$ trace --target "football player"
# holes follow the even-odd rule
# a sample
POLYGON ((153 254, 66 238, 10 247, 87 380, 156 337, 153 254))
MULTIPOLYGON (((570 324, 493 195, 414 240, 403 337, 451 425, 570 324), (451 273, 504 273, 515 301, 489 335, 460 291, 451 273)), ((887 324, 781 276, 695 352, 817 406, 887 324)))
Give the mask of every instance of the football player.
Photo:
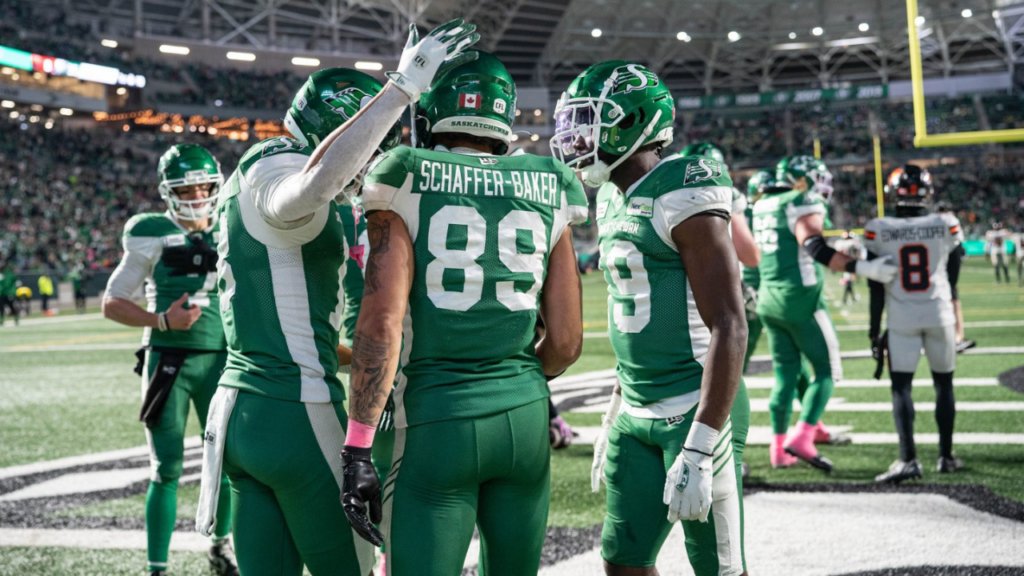
POLYGON ((9 310, 16 327, 20 322, 20 316, 17 303, 16 292, 21 283, 13 268, 10 257, 4 264, 0 271, 0 326, 3 326, 5 311, 9 310))
POLYGON ((297 94, 283 121, 290 136, 271 138, 251 147, 226 185, 226 198, 219 208, 223 234, 218 245, 220 302, 228 344, 228 361, 210 411, 204 454, 203 491, 197 516, 197 529, 204 534, 215 526, 211 511, 217 500, 216 486, 208 481, 223 467, 231 481, 238 561, 242 574, 299 575, 305 566, 311 574, 366 576, 372 570, 373 550, 349 528, 341 505, 342 463, 338 456, 348 431, 343 389, 338 377, 339 339, 344 303, 342 285, 348 248, 335 200, 362 170, 375 152, 398 144, 402 110, 427 90, 436 71, 447 60, 463 58, 462 49, 477 40, 473 26, 456 19, 434 30, 420 42, 414 25, 396 72, 390 72, 387 87, 362 72, 338 67, 312 73, 297 94))
POLYGON ((986 240, 985 250, 989 255, 995 271, 995 275, 997 284, 1002 282, 1000 275, 1001 269, 1006 283, 1009 283, 1009 276, 1007 258, 1006 240, 1010 237, 1002 221, 996 220, 993 221, 991 230, 987 231, 985 236, 986 240))
MULTIPOLYGON (((216 245, 222 231, 214 218, 223 180, 219 162, 204 148, 191 143, 172 146, 158 161, 159 191, 167 207, 167 212, 135 214, 125 225, 122 260, 109 279, 103 303, 103 316, 126 326, 144 327, 140 366, 135 369, 142 377, 143 408, 140 418, 145 424, 152 472, 146 498, 146 519, 148 566, 151 575, 166 573, 169 547, 177 516, 177 490, 183 467, 185 433, 190 400, 204 429, 208 410, 227 357, 216 283, 216 245), (146 309, 138 306, 131 298, 145 284, 146 309)), ((220 520, 208 555, 211 566, 217 574, 238 574, 228 538, 231 500, 225 496, 216 512, 220 520)), ((227 479, 222 476, 217 481, 226 484, 227 479)))
POLYGON ((603 479, 607 486, 607 512, 602 533, 602 552, 606 575, 656 575, 656 558, 674 523, 682 521, 690 564, 697 576, 744 574, 739 493, 730 411, 741 380, 742 356, 747 332, 736 250, 729 236, 733 189, 725 164, 709 156, 661 156, 673 137, 674 102, 671 93, 653 72, 641 65, 624 61, 608 61, 589 67, 571 83, 556 107, 556 132, 550 144, 555 155, 580 172, 585 184, 596 186, 611 182, 598 193, 596 210, 601 261, 608 284, 609 333, 616 354, 618 380, 594 454, 592 489, 603 479))
MULTIPOLYGON (((860 258, 861 247, 856 235, 851 230, 844 230, 840 239, 835 242, 834 249, 837 251, 853 258, 860 258)), ((856 274, 843 271, 842 282, 844 289, 842 303, 844 306, 850 301, 855 302, 859 301, 859 297, 855 292, 856 274)))
POLYGON ((392 576, 460 575, 475 526, 480 532, 480 571, 493 576, 537 574, 550 498, 548 378, 557 376, 578 358, 582 343, 581 288, 569 225, 587 220, 586 196, 571 170, 551 158, 519 153, 508 155, 516 106, 516 87, 501 61, 482 51, 476 61, 444 69, 420 103, 417 129, 422 149, 400 147, 379 160, 368 175, 363 195, 371 244, 363 300, 353 344, 351 427, 345 450, 345 508, 355 529, 376 544, 386 537, 389 546, 388 573, 392 576), (384 485, 381 532, 369 524, 381 518, 381 484, 368 461, 373 432, 394 382, 396 433, 392 469, 384 485), (544 336, 536 342, 538 315, 544 320, 544 336))
POLYGON ((876 477, 877 482, 898 482, 922 477, 922 469, 917 459, 913 435, 914 409, 912 397, 912 381, 923 347, 931 368, 936 394, 935 416, 939 432, 940 455, 936 468, 941 473, 953 472, 963 466, 953 453, 952 443, 955 415, 953 380, 956 357, 956 320, 953 303, 957 298, 956 287, 961 264, 963 235, 958 219, 950 213, 928 214, 926 209, 933 192, 933 183, 928 170, 909 164, 890 174, 886 191, 895 207, 895 217, 875 218, 865 225, 866 248, 872 255, 889 256, 899 262, 899 280, 886 284, 870 281, 870 336, 874 355, 879 362, 887 349, 891 377, 893 412, 900 443, 900 456, 887 471, 876 477), (880 337, 881 316, 886 302, 889 308, 886 335, 880 337))
POLYGON ((837 252, 825 243, 822 232, 828 201, 832 192, 832 176, 824 163, 811 156, 790 156, 781 160, 776 166, 776 181, 787 188, 774 188, 754 205, 754 233, 762 252, 757 309, 769 338, 776 378, 770 401, 771 417, 774 436, 770 450, 772 466, 787 465, 786 453, 825 471, 831 471, 833 463, 819 455, 815 445, 818 425, 830 397, 834 383, 842 374, 837 336, 824 302, 824 278, 820 264, 838 272, 846 271, 885 282, 892 279, 898 270, 885 259, 871 261, 857 260, 837 252), (801 397, 801 415, 795 432, 787 438, 790 411, 802 363, 801 355, 806 356, 814 370, 814 378, 801 397))
POLYGON ((1017 261, 1018 287, 1024 287, 1024 226, 1013 235, 1014 249, 1017 261))

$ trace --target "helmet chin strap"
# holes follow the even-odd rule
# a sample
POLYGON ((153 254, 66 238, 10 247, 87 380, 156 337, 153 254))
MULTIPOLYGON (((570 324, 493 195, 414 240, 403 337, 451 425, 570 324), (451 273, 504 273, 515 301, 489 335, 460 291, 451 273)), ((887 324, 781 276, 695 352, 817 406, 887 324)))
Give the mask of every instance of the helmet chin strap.
POLYGON ((582 168, 581 173, 584 183, 591 187, 597 187, 606 183, 610 178, 612 171, 635 153, 644 143, 647 138, 651 135, 663 112, 659 110, 655 115, 651 122, 647 125, 641 135, 630 149, 613 163, 609 165, 597 157, 597 144, 595 139, 595 159, 593 164, 582 168))

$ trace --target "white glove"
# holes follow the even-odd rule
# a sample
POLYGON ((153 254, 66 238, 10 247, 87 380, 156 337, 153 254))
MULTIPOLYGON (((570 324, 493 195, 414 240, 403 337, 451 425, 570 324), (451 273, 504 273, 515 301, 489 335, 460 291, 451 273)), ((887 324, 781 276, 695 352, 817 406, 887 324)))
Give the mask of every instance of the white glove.
POLYGON ((429 91, 432 82, 442 64, 447 63, 454 66, 476 59, 478 53, 474 52, 463 53, 465 49, 479 40, 480 36, 474 33, 476 26, 472 24, 465 24, 461 18, 457 18, 433 30, 420 42, 416 24, 410 24, 410 32, 407 43, 401 56, 397 70, 386 74, 393 83, 408 95, 413 103, 418 101, 422 93, 429 91))
POLYGON ((699 422, 694 422, 683 449, 668 472, 663 493, 663 503, 668 506, 667 519, 671 524, 680 520, 696 520, 706 522, 712 505, 713 461, 713 449, 719 432, 699 422))
POLYGON ((594 455, 591 472, 591 487, 593 492, 599 492, 601 483, 604 479, 604 468, 606 460, 606 456, 609 440, 610 430, 619 413, 622 399, 622 395, 613 392, 610 401, 609 406, 602 420, 602 426, 599 436, 595 439, 594 446, 594 455))
POLYGON ((899 271, 897 266, 890 264, 893 256, 890 255, 872 260, 857 260, 855 268, 855 273, 875 281, 885 284, 893 281, 897 275, 899 271))

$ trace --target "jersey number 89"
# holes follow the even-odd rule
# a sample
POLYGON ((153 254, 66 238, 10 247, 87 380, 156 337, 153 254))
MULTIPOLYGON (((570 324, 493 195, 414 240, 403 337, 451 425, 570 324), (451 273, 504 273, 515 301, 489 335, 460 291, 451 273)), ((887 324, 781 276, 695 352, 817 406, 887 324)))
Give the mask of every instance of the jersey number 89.
MULTIPOLYGON (((484 269, 477 261, 484 255, 488 224, 475 207, 449 205, 442 208, 430 218, 428 236, 428 250, 434 258, 426 268, 427 295, 436 307, 447 310, 466 311, 481 300, 483 291, 484 269), (466 227, 467 241, 464 249, 452 249, 447 246, 449 228, 454 225, 466 227), (443 284, 445 269, 462 270, 464 275, 462 291, 447 290, 443 284)), ((541 288, 544 270, 544 258, 547 251, 547 235, 544 223, 539 213, 519 210, 512 210, 498 222, 498 258, 511 273, 527 273, 533 275, 533 283, 529 290, 522 292, 515 291, 515 281, 496 281, 496 296, 498 301, 511 311, 534 310, 537 306, 537 294, 541 288), (532 235, 533 252, 520 253, 517 246, 518 231, 526 231, 532 235)))

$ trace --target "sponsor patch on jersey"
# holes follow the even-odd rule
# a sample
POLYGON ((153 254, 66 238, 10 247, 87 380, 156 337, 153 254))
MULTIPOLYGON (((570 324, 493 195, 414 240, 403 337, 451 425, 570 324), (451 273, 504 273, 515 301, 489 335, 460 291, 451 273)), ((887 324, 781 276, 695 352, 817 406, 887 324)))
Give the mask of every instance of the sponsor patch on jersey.
POLYGON ((671 417, 665 419, 666 425, 670 426, 674 426, 682 423, 685 419, 685 415, 679 415, 671 417))
POLYGON ((498 160, 494 158, 481 158, 479 159, 482 165, 494 165, 498 163, 498 160))
POLYGON ((459 95, 459 106, 462 108, 469 108, 478 109, 481 107, 480 100, 480 94, 476 93, 464 93, 459 95))
POLYGON ((178 234, 174 235, 170 235, 163 237, 163 245, 167 247, 171 247, 182 246, 186 245, 186 238, 184 234, 178 234))
POLYGON ((628 199, 627 215, 634 216, 638 216, 650 218, 653 217, 653 199, 648 197, 632 197, 628 199))
POLYGON ((604 218, 607 212, 608 206, 608 202, 603 202, 598 204, 596 208, 596 219, 600 219, 604 218))
POLYGON ((700 158, 700 159, 687 165, 684 178, 684 184, 686 185, 698 183, 702 181, 720 177, 722 174, 722 164, 710 158, 700 158))

